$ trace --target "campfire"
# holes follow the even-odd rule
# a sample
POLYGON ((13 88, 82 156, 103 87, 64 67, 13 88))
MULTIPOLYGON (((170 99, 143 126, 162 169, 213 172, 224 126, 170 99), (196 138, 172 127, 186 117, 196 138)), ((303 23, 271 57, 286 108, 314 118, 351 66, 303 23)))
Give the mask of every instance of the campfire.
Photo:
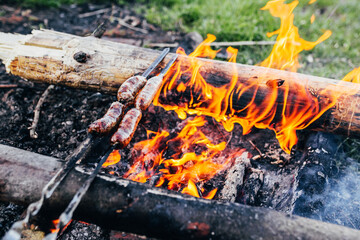
MULTIPOLYGON (((187 58, 182 58, 176 63, 165 77, 162 87, 155 97, 153 104, 162 108, 167 111, 174 111, 180 120, 185 120, 172 127, 163 122, 157 123, 160 127, 149 125, 144 127, 147 132, 147 139, 134 144, 130 148, 132 152, 123 159, 131 159, 131 166, 126 173, 116 173, 122 177, 144 183, 158 175, 155 186, 159 187, 164 185, 173 190, 199 197, 205 190, 202 186, 220 172, 225 172, 246 149, 241 147, 233 147, 232 136, 225 132, 233 132, 236 123, 241 125, 242 131, 234 133, 246 135, 254 128, 273 130, 282 149, 289 154, 298 140, 296 131, 305 129, 335 105, 340 96, 355 94, 360 88, 349 91, 340 90, 332 86, 321 90, 321 98, 313 95, 310 88, 298 82, 303 80, 286 81, 281 79, 273 79, 266 82, 268 90, 265 98, 262 94, 261 84, 263 80, 256 75, 250 76, 248 81, 239 84, 238 70, 234 64, 228 78, 221 79, 225 84, 218 85, 208 77, 206 72, 200 70, 206 64, 215 64, 201 62, 196 58, 207 58, 214 59, 218 51, 212 49, 210 45, 217 38, 210 34, 187 58)), ((331 31, 327 30, 317 41, 311 42, 302 39, 293 23, 294 16, 292 12, 297 5, 295 1, 290 4, 286 4, 281 1, 270 1, 262 10, 269 10, 273 16, 281 19, 280 29, 268 34, 269 37, 277 33, 278 38, 269 57, 259 64, 261 66, 296 72, 299 67, 298 56, 301 51, 311 49, 331 36, 331 31)), ((229 46, 227 50, 229 62, 236 63, 237 50, 229 46)), ((121 156, 116 149, 108 162, 115 164, 120 161, 121 156)), ((355 78, 358 68, 345 77, 343 81, 356 82, 355 78)), ((210 190, 210 195, 205 194, 204 198, 214 198, 217 188, 210 190)), ((183 49, 179 48, 176 52, 181 56, 187 56, 183 49)), ((160 114, 155 114, 166 120, 173 118, 160 114)), ((262 74, 266 75, 266 69, 262 74)))
MULTIPOLYGON (((329 224, 301 218, 290 219, 286 216, 268 209, 240 207, 237 203, 254 206, 266 207, 307 217, 322 219, 315 214, 328 217, 332 210, 319 204, 326 205, 326 200, 320 200, 325 188, 338 187, 341 179, 338 172, 356 165, 346 157, 346 167, 340 171, 336 165, 335 156, 342 156, 337 147, 340 141, 334 134, 345 134, 351 137, 358 137, 360 130, 359 114, 360 68, 356 68, 339 81, 295 73, 300 66, 298 58, 301 51, 310 50, 331 36, 331 31, 327 30, 313 43, 302 38, 293 22, 297 0, 290 3, 276 0, 269 2, 262 8, 281 20, 280 28, 267 36, 278 35, 271 54, 257 66, 237 65, 238 49, 227 47, 228 62, 214 60, 220 50, 215 50, 210 46, 217 38, 211 34, 189 55, 181 47, 166 57, 151 73, 152 78, 157 75, 167 66, 171 67, 164 77, 150 107, 138 107, 138 97, 125 101, 119 98, 111 106, 110 111, 117 107, 120 112, 116 124, 102 133, 91 130, 89 136, 77 150, 67 158, 68 163, 64 165, 51 158, 39 158, 41 163, 50 162, 41 171, 35 170, 40 184, 29 188, 45 201, 42 208, 34 207, 29 209, 54 220, 54 226, 46 226, 48 231, 56 234, 66 228, 57 218, 76 192, 91 176, 95 179, 82 200, 78 198, 79 207, 73 218, 108 227, 167 239, 175 231, 177 238, 235 238, 239 236, 250 236, 261 237, 263 232, 270 237, 294 237, 315 236, 318 227, 323 237, 356 236, 358 232, 329 224), (132 111, 139 111, 139 117, 130 135, 131 142, 109 149, 111 136, 124 126, 122 120, 132 111), (56 187, 53 180, 42 196, 40 190, 53 174, 53 169, 61 169, 64 176, 56 187), (274 218, 281 222, 275 232, 271 233, 273 228, 260 223, 274 218), (94 163, 103 160, 96 167, 101 173, 93 175, 94 163), (167 223, 170 230, 158 231, 159 227, 167 223), (305 230, 299 233, 293 230, 301 225, 305 230), (211 200, 215 202, 192 198, 186 195, 211 200), (136 222, 143 224, 144 228, 138 229, 136 222), (182 208, 189 208, 189 212, 184 214, 182 208), (218 226, 222 220, 230 223, 218 226), (95 214, 88 213, 90 207, 95 214)), ((103 41, 92 36, 84 38, 52 31, 35 31, 29 36, 0 33, 0 43, 6 46, 0 55, 10 73, 35 81, 99 91, 113 95, 126 84, 129 77, 140 76, 159 54, 157 51, 103 41)), ((26 192, 19 197, 16 193, 18 186, 5 186, 9 200, 21 202, 20 198, 26 198, 26 192)), ((25 169, 23 161, 15 160, 14 172, 25 169)), ((147 84, 146 80, 136 92, 139 96, 147 84)), ((16 182, 20 182, 14 174, 9 178, 16 182)), ((360 228, 358 221, 353 227, 360 228)), ((38 200, 30 197, 31 202, 38 200)))

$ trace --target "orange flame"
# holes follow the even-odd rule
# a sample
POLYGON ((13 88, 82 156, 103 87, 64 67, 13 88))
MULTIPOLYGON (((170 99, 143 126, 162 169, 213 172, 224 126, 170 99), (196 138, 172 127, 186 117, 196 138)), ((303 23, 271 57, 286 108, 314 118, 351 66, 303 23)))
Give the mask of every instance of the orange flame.
POLYGON ((315 14, 312 14, 311 18, 310 19, 311 24, 314 23, 316 16, 315 18, 315 14))
POLYGON ((121 156, 118 150, 113 150, 115 151, 112 151, 108 157, 105 162, 102 166, 103 167, 107 167, 113 165, 117 163, 121 160, 121 156))
POLYGON ((182 191, 182 193, 194 196, 200 198, 200 196, 197 188, 194 182, 190 180, 189 179, 187 187, 185 187, 182 191))
POLYGON ((332 33, 330 30, 325 31, 323 35, 319 39, 314 42, 310 42, 305 40, 301 38, 298 32, 298 28, 294 26, 293 22, 294 20, 294 16, 293 11, 296 7, 300 1, 294 1, 288 4, 284 4, 285 0, 274 0, 269 2, 260 10, 269 10, 272 15, 281 19, 281 24, 279 29, 271 33, 267 33, 267 36, 270 37, 277 34, 277 39, 272 51, 268 58, 263 61, 260 65, 266 67, 292 71, 296 72, 300 65, 298 59, 298 54, 304 50, 310 50, 323 41, 330 37, 332 33))
MULTIPOLYGON (((54 228, 50 229, 51 234, 52 233, 55 233, 59 231, 58 225, 59 223, 59 219, 54 220, 52 221, 53 227, 54 228)), ((72 221, 72 218, 65 226, 62 231, 63 231, 69 226, 72 221)))
MULTIPOLYGON (((156 184, 157 187, 164 185, 169 189, 178 190, 183 189, 182 192, 199 197, 199 193, 194 190, 195 183, 201 183, 207 181, 213 177, 219 172, 225 169, 229 166, 233 156, 230 156, 216 161, 215 155, 219 154, 226 146, 226 142, 221 142, 215 145, 200 129, 207 122, 204 117, 196 117, 192 119, 187 119, 187 123, 175 137, 168 139, 169 133, 163 130, 151 138, 134 144, 134 150, 141 151, 129 171, 123 176, 138 182, 145 182, 153 175, 155 168, 161 174, 156 184), (165 149, 160 150, 162 146, 178 146, 178 148, 174 147, 170 150, 174 152, 171 157, 166 159, 163 155, 165 149), (201 153, 198 149, 202 149, 201 153)), ((216 191, 213 190, 204 197, 213 198, 216 191)), ((238 154, 242 152, 242 150, 235 153, 238 154)))
MULTIPOLYGON (((198 197, 200 197, 199 192, 195 184, 202 184, 214 177, 218 173, 225 170, 230 166, 233 159, 245 150, 239 149, 231 154, 221 155, 221 152, 227 147, 225 142, 214 143, 202 130, 207 122, 204 116, 200 116, 186 119, 185 124, 181 130, 176 134, 171 134, 164 130, 157 132, 147 131, 148 139, 135 143, 132 149, 132 158, 133 160, 131 168, 122 176, 131 180, 144 183, 150 181, 153 176, 157 177, 154 184, 158 187, 165 186, 169 189, 178 191, 198 197), (169 155, 165 158, 165 152, 169 155)), ((207 194, 203 188, 200 195, 204 198, 210 199, 215 196, 217 189, 211 189, 207 194)))
MULTIPOLYGON (((253 127, 270 129, 274 131, 282 149, 288 153, 297 142, 296 131, 305 128, 323 114, 330 106, 326 103, 319 103, 318 99, 307 91, 304 84, 298 84, 293 81, 289 82, 282 82, 275 79, 267 82, 269 92, 261 99, 257 93, 262 81, 261 76, 250 77, 246 83, 239 83, 236 62, 237 50, 230 47, 227 50, 230 57, 229 62, 234 62, 232 76, 228 83, 218 86, 207 83, 201 71, 205 64, 212 64, 194 57, 205 57, 212 58, 216 57, 216 52, 210 48, 209 44, 215 40, 215 36, 208 34, 208 38, 187 58, 183 50, 179 48, 177 53, 183 56, 167 74, 161 91, 156 95, 153 104, 162 107, 166 110, 172 110, 176 112, 180 119, 185 119, 188 114, 204 115, 212 117, 223 125, 227 131, 232 131, 235 123, 239 123, 243 128, 243 134, 249 133, 253 127), (166 97, 174 95, 181 96, 190 95, 190 99, 185 99, 179 103, 172 103, 166 97), (241 96, 252 94, 252 99, 247 103, 241 103, 241 96), (290 106, 291 99, 304 103, 304 105, 290 106), (289 88, 299 89, 298 93, 290 94, 289 88), (235 100, 238 106, 245 106, 239 109, 233 108, 235 100), (279 121, 278 112, 282 115, 279 121)), ((277 41, 270 55, 261 65, 286 70, 296 71, 299 66, 298 57, 299 53, 304 50, 309 50, 330 36, 331 32, 327 31, 315 42, 306 41, 299 36, 298 29, 293 24, 293 10, 298 4, 298 0, 286 5, 283 0, 274 0, 267 3, 263 10, 267 9, 276 17, 281 18, 281 25, 279 30, 268 35, 278 34, 277 41)))
POLYGON ((360 83, 360 67, 354 69, 346 75, 342 80, 343 81, 356 83, 360 83))

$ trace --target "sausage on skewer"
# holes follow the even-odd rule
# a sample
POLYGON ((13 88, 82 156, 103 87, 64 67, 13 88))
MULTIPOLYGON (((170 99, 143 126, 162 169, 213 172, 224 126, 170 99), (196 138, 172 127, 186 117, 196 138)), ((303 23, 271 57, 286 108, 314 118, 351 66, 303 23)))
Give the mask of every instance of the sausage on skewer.
POLYGON ((149 107, 156 94, 160 88, 162 84, 163 77, 161 76, 155 76, 147 81, 146 85, 144 87, 137 96, 135 102, 135 107, 144 111, 145 110, 149 107))
POLYGON ((133 102, 137 93, 143 88, 146 83, 146 78, 142 76, 133 76, 128 79, 122 84, 118 90, 117 94, 117 98, 121 103, 126 104, 133 102))
POLYGON ((158 76, 153 77, 147 81, 146 85, 143 88, 137 96, 135 102, 135 107, 144 111, 145 110, 149 107, 155 96, 161 87, 164 76, 178 57, 178 55, 175 55, 167 64, 163 70, 162 70, 158 76))
POLYGON ((125 115, 119 126, 118 130, 115 132, 111 139, 112 144, 116 144, 121 148, 123 148, 127 146, 130 142, 134 134, 138 124, 142 116, 142 111, 136 108, 131 108, 125 115))
POLYGON ((119 122, 122 116, 125 107, 122 103, 118 102, 113 102, 108 110, 105 115, 101 118, 95 121, 91 124, 90 125, 88 129, 88 132, 92 133, 105 134, 111 131, 119 122))

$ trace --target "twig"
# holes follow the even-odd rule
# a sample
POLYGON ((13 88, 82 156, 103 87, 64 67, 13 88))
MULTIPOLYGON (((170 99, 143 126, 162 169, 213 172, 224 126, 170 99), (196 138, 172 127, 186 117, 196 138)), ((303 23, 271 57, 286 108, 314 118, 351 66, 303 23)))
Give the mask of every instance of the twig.
POLYGON ((55 86, 53 85, 49 85, 47 89, 44 91, 37 104, 34 111, 34 118, 32 124, 29 128, 30 130, 30 137, 35 139, 38 138, 38 134, 35 131, 36 128, 39 120, 40 113, 40 109, 43 103, 50 92, 55 86))
POLYGON ((19 86, 16 84, 0 84, 0 88, 15 88, 19 86))
POLYGON ((149 32, 147 30, 132 26, 131 25, 126 23, 123 19, 119 18, 113 18, 118 21, 119 24, 132 30, 136 31, 146 34, 149 32))
POLYGON ((264 155, 263 154, 257 146, 250 140, 247 141, 252 145, 254 149, 256 149, 260 156, 263 157, 264 155))
POLYGON ((277 42, 275 41, 238 41, 236 42, 214 42, 209 45, 212 46, 217 47, 226 46, 245 46, 262 45, 273 45, 277 42))
POLYGON ((100 14, 105 13, 113 9, 111 8, 103 8, 105 9, 101 9, 91 12, 89 12, 81 14, 78 15, 79 18, 84 18, 89 17, 91 16, 100 14))
POLYGON ((180 45, 177 43, 148 43, 150 44, 145 44, 149 47, 155 47, 164 48, 168 47, 173 48, 177 47, 180 45))

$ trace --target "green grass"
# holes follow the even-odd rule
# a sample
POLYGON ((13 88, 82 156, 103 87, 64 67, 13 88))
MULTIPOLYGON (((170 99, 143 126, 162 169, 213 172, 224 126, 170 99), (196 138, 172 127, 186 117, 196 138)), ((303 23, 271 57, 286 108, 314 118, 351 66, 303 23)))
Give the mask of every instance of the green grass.
MULTIPOLYGON (((267 38, 265 33, 276 30, 279 26, 280 21, 270 15, 268 11, 259 10, 266 4, 267 0, 225 0, 221 1, 215 0, 196 0, 146 1, 142 0, 140 6, 136 8, 138 12, 144 14, 149 22, 159 25, 166 30, 179 30, 185 32, 198 31, 204 38, 208 32, 217 36, 217 41, 245 41, 274 40, 276 37, 267 38)), ((330 38, 310 51, 302 54, 301 62, 304 67, 298 71, 314 75, 340 79, 354 67, 360 65, 360 23, 360 6, 357 0, 340 1, 336 0, 319 0, 314 4, 308 6, 307 1, 301 1, 295 12, 295 24, 299 29, 301 35, 305 40, 313 41, 317 39, 325 29, 329 29, 334 33, 330 38), (310 18, 314 12, 317 17, 314 23, 310 25, 310 18), (306 60, 309 54, 315 61, 310 63, 306 60)), ((271 51, 271 47, 252 46, 254 47, 240 47, 238 61, 242 63, 253 64, 265 59, 271 51)))

